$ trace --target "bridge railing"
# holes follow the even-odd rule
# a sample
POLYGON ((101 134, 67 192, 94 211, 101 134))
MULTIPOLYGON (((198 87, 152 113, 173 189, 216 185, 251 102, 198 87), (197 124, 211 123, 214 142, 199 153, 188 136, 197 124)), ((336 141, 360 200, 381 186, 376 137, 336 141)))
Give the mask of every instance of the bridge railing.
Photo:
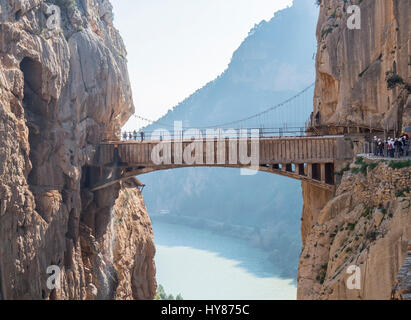
POLYGON ((117 138, 122 141, 144 141, 148 140, 153 141, 164 141, 180 139, 188 140, 191 139, 211 139, 234 138, 246 138, 257 137, 261 139, 276 137, 302 137, 306 136, 306 127, 289 127, 285 126, 280 128, 247 128, 225 129, 187 129, 177 132, 164 130, 164 131, 159 130, 153 131, 124 131, 117 138))
MULTIPOLYGON (((252 140, 248 139, 246 146, 247 157, 251 155, 253 150, 257 150, 261 164, 290 163, 323 163, 352 158, 351 141, 347 140, 342 136, 328 136, 326 137, 278 137, 264 138, 259 140, 257 149, 253 149, 252 144, 252 140)), ((124 143, 111 141, 100 145, 95 157, 95 165, 99 166, 114 163, 123 163, 129 166, 152 166, 155 164, 152 157, 154 149, 158 147, 158 141, 151 141, 147 140, 142 143, 138 141, 134 143, 134 141, 124 143)), ((244 142, 240 139, 234 139, 226 138, 221 140, 215 139, 210 145, 206 139, 200 141, 201 147, 197 146, 190 155, 196 160, 200 159, 207 164, 209 160, 209 156, 214 159, 219 154, 218 163, 231 164, 231 156, 234 156, 238 164, 238 153, 241 148, 240 144, 244 147, 244 142), (196 152, 201 152, 201 155, 197 155, 196 152)), ((177 140, 171 141, 163 141, 165 150, 169 150, 168 154, 173 164, 173 155, 178 154, 183 154, 183 150, 190 150, 194 142, 184 139, 178 144, 177 140)))
POLYGON ((380 149, 379 149, 374 141, 364 141, 361 146, 362 154, 378 158, 405 158, 409 159, 411 156, 411 141, 407 140, 400 146, 396 146, 392 149, 388 149, 388 143, 385 141, 380 149))

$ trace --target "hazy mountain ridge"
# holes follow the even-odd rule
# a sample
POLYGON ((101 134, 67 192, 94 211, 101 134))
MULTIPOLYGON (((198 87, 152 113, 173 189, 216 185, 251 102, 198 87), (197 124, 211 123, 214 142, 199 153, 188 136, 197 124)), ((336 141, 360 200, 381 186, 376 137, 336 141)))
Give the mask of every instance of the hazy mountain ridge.
MULTIPOLYGON (((183 126, 203 126, 235 120, 263 110, 288 98, 314 81, 315 71, 313 56, 316 46, 315 32, 316 20, 316 10, 314 5, 309 6, 306 0, 297 0, 294 6, 276 13, 275 17, 268 22, 264 21, 255 26, 241 45, 234 53, 232 60, 228 67, 220 76, 197 91, 171 110, 155 124, 143 129, 149 131, 160 128, 165 129, 161 124, 173 124, 173 121, 183 121, 183 126)), ((242 177, 238 170, 199 168, 186 169, 151 173, 140 178, 148 186, 145 192, 145 201, 151 214, 167 209, 171 214, 210 219, 230 224, 255 227, 258 245, 273 251, 272 260, 284 269, 284 275, 296 276, 298 257, 301 245, 300 236, 300 217, 302 209, 302 196, 299 182, 278 176, 260 173, 250 177, 242 177), (261 227, 270 230, 262 234, 261 227)), ((310 116, 306 113, 302 118, 310 116)))
MULTIPOLYGON (((315 35, 315 24, 317 12, 314 5, 309 5, 302 0, 297 0, 292 7, 276 12, 274 17, 268 22, 263 20, 250 31, 249 35, 235 52, 228 67, 221 75, 198 90, 170 110, 157 123, 173 124, 175 120, 183 121, 185 126, 197 127, 218 124, 222 121, 236 120, 242 117, 264 110, 268 107, 290 97, 314 81, 315 70, 314 55, 316 50, 315 35)), ((161 124, 152 124, 145 129, 150 130, 161 128, 161 124)))

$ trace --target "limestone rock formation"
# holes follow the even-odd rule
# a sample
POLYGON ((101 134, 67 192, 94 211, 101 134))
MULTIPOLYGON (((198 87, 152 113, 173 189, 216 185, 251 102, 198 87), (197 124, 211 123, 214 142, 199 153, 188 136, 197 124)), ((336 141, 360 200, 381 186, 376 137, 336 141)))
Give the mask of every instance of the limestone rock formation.
MULTIPOLYGON (((381 163, 375 168, 376 164, 351 165, 352 170, 345 173, 335 195, 323 192, 307 184, 303 184, 304 208, 302 222, 303 251, 300 257, 298 284, 298 299, 390 299, 398 273, 404 262, 408 243, 411 239, 411 208, 410 203, 411 171, 409 167, 398 170, 389 167, 387 163, 381 163), (361 290, 347 288, 347 280, 351 280, 349 266, 359 267, 361 275, 361 290), (364 167, 370 171, 364 177, 364 167)), ((312 124, 322 129, 324 133, 347 133, 347 128, 370 128, 399 133, 403 127, 411 125, 411 99, 410 94, 411 72, 410 49, 411 29, 409 23, 411 8, 408 0, 389 1, 383 0, 321 0, 317 35, 318 45, 316 63, 317 73, 312 124), (361 10, 361 29, 348 29, 347 21, 350 15, 347 11, 350 5, 357 5, 361 10)), ((347 163, 340 163, 336 171, 342 170, 347 163)))
POLYGON ((361 172, 357 173, 355 169, 345 173, 341 183, 334 198, 325 204, 321 210, 315 210, 318 214, 314 216, 309 232, 304 235, 304 248, 300 259, 298 296, 302 299, 390 299, 398 272, 402 266, 407 253, 408 243, 411 238, 411 171, 409 167, 401 169, 392 169, 386 162, 376 163, 372 162, 364 167, 368 172, 365 177, 361 172), (347 284, 350 276, 349 271, 350 266, 360 267, 361 283, 361 290, 350 289, 347 284))
POLYGON ((116 224, 113 229, 117 234, 111 237, 115 239, 113 251, 114 264, 117 270, 119 283, 116 295, 119 299, 127 299, 131 297, 138 299, 152 299, 156 292, 155 266, 153 262, 155 251, 151 221, 145 208, 142 194, 138 190, 137 184, 135 180, 131 179, 123 183, 119 197, 116 202, 112 223, 116 224), (124 211, 132 213, 124 216, 124 211))
POLYGON ((126 63, 126 51, 120 35, 113 25, 112 5, 106 0, 0 0, 0 299, 7 299, 152 299, 155 291, 152 233, 150 222, 140 192, 133 186, 117 186, 91 194, 87 189, 87 166, 94 153, 94 146, 103 138, 119 130, 134 110, 126 63), (61 270, 61 289, 48 289, 46 268, 56 264, 61 270), (60 28, 50 28, 49 23, 55 13, 50 7, 56 3, 62 11, 60 28), (131 194, 134 203, 126 207, 121 199, 125 192, 131 194), (113 219, 121 219, 128 225, 113 223, 113 219), (121 253, 121 259, 116 256, 121 253))
POLYGON ((318 118, 321 125, 361 126, 379 129, 400 131, 402 126, 411 122, 411 100, 407 98, 410 90, 411 80, 411 60, 410 49, 411 29, 409 21, 411 7, 408 0, 389 1, 383 0, 364 1, 356 0, 345 1, 337 0, 322 0, 317 31, 318 48, 316 62, 317 76, 314 103, 314 115, 318 118), (350 5, 358 5, 360 9, 361 25, 360 30, 348 28, 347 21, 351 15, 346 11, 350 5), (391 78, 395 86, 389 90, 387 80, 391 78))

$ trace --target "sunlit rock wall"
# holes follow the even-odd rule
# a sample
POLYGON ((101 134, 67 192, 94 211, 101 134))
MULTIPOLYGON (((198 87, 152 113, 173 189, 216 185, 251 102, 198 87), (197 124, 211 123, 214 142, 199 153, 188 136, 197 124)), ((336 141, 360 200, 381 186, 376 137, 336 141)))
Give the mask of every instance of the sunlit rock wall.
POLYGON ((93 194, 85 189, 84 169, 94 154, 94 148, 103 136, 117 132, 134 111, 126 63, 126 52, 122 39, 113 25, 112 5, 106 0, 48 1, 0 0, 0 299, 121 299, 153 298, 155 289, 155 280, 152 273, 154 269, 152 240, 151 226, 139 190, 130 190, 137 202, 127 207, 116 198, 126 192, 118 185, 93 194), (56 264, 61 270, 61 289, 47 288, 47 268, 56 264), (48 10, 53 2, 61 8, 61 28, 50 30, 47 24, 52 16, 48 10), (126 257, 128 264, 115 258, 115 254, 129 246, 139 249, 134 252, 130 251, 126 257), (114 211, 126 221, 135 221, 126 227, 117 224, 112 225, 114 211), (124 232, 131 232, 133 236, 124 241, 124 232), (131 274, 130 281, 123 281, 126 273, 131 274))

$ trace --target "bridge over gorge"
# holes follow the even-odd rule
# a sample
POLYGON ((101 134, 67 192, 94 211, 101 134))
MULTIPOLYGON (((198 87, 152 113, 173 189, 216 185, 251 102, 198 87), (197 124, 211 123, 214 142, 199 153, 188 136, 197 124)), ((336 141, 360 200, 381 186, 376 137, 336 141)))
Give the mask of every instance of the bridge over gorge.
POLYGON ((96 191, 107 187, 117 182, 135 176, 155 171, 191 167, 220 167, 249 169, 251 163, 241 159, 241 148, 250 156, 253 151, 253 142, 258 154, 258 165, 252 169, 284 176, 309 182, 322 188, 333 190, 335 181, 334 170, 337 161, 344 161, 353 157, 351 143, 342 136, 322 136, 318 137, 274 137, 259 139, 254 143, 251 138, 239 139, 210 139, 196 142, 171 140, 167 141, 119 142, 107 142, 100 145, 94 157, 93 166, 89 167, 88 179, 91 191, 96 191), (189 160, 181 156, 185 151, 189 150, 189 160), (155 151, 161 143, 162 151, 155 151))
MULTIPOLYGON (((298 94, 279 104, 244 119, 206 127, 199 126, 195 129, 183 127, 171 134, 166 130, 173 125, 158 122, 154 123, 167 129, 156 130, 150 135, 145 130, 147 141, 135 133, 123 136, 127 139, 122 141, 122 135, 111 135, 97 146, 94 158, 88 167, 85 177, 86 183, 91 191, 97 191, 129 178, 154 171, 193 167, 217 167, 251 169, 280 175, 308 182, 324 189, 334 190, 335 180, 335 169, 339 163, 353 158, 354 152, 351 140, 342 135, 315 136, 319 133, 307 121, 312 109, 312 84, 298 94), (234 126, 238 127, 231 132, 237 133, 237 139, 217 134, 208 137, 205 128, 212 128, 216 130, 225 130, 234 126), (258 163, 251 163, 243 160, 255 154, 258 163), (184 130, 196 132, 196 137, 183 134, 184 130), (248 131, 245 136, 238 133, 244 130, 248 131), (253 136, 249 136, 250 131, 258 132, 253 136), (156 152, 160 145, 162 151, 156 152), (285 121, 291 117, 293 121, 285 121)), ((155 122, 136 115, 141 120, 151 123, 155 122)))

